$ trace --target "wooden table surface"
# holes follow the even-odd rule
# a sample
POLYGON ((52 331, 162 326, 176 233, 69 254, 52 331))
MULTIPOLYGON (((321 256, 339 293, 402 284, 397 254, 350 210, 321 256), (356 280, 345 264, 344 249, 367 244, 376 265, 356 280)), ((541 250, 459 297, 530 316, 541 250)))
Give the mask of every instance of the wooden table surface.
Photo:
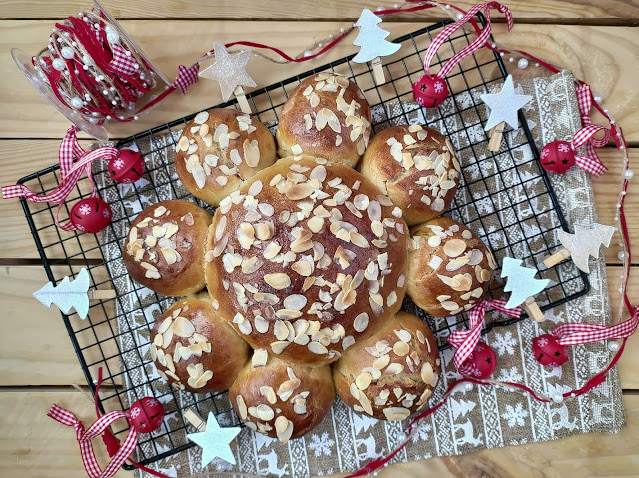
MULTIPOLYGON (((94 419, 90 400, 72 385, 86 385, 58 311, 42 307, 30 295, 47 281, 18 200, 0 201, 0 311, 0 477, 85 477, 73 431, 45 417, 52 402, 72 410, 87 423, 94 419)), ((633 245, 639 255, 639 27, 639 3, 632 0, 565 1, 547 0, 506 1, 516 19, 513 31, 508 35, 502 18, 498 18, 494 33, 502 44, 531 53, 570 70, 590 84, 625 130, 637 171, 626 201, 633 245)), ((360 0, 231 1, 103 0, 103 5, 115 16, 166 76, 174 79, 178 64, 189 65, 215 41, 252 40, 275 45, 294 55, 356 19, 364 7, 375 9, 379 2, 360 0)), ((482 451, 471 455, 434 459, 392 466, 380 475, 386 477, 470 476, 509 477, 638 476, 639 469, 639 334, 631 339, 619 366, 629 425, 617 435, 588 434, 552 442, 482 451)), ((0 158, 0 185, 9 184, 27 174, 57 162, 57 148, 69 122, 53 109, 20 74, 8 53, 15 46, 33 55, 45 44, 54 22, 88 7, 89 0, 0 0, 0 158)), ((112 128, 113 137, 121 137, 175 119, 221 100, 216 83, 202 80, 184 97, 176 93, 137 123, 112 128)), ((599 153, 611 172, 593 181, 599 222, 612 225, 620 175, 620 155, 610 147, 599 153)), ((390 39, 444 18, 440 11, 434 10, 383 21, 391 34, 390 39)), ((249 72, 262 86, 304 70, 306 66, 278 66, 256 59, 251 61, 249 72)), ((613 309, 618 309, 620 263, 615 246, 605 252, 613 309)), ((354 52, 351 37, 321 59, 321 64, 354 52)), ((635 265, 629 289, 633 304, 639 303, 639 264, 635 265)), ((102 460, 106 454, 95 440, 102 460)), ((118 477, 132 476, 129 472, 119 471, 118 477)))

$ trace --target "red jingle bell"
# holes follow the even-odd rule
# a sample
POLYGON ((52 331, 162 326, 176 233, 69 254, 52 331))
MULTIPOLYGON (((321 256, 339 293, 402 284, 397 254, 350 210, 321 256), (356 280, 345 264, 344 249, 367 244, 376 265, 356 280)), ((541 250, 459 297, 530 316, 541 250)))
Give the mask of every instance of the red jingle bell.
POLYGON ((412 86, 414 100, 420 105, 427 108, 433 108, 442 104, 449 95, 449 91, 445 80, 434 77, 428 75, 424 75, 416 82, 412 86))
POLYGON ((543 365, 549 367, 557 367, 568 361, 568 356, 565 346, 558 343, 556 337, 550 334, 544 334, 538 337, 537 337, 532 340, 532 349, 535 359, 543 365))
POLYGON ((554 141, 544 146, 540 155, 540 161, 543 168, 547 171, 559 174, 565 174, 571 167, 575 165, 576 159, 576 153, 571 147, 571 143, 564 141, 554 141))
POLYGON ((493 350, 484 341, 479 341, 472 353, 464 363, 464 368, 468 367, 472 367, 472 371, 469 373, 463 375, 465 375, 480 379, 485 379, 492 375, 496 368, 497 364, 496 356, 493 350))
POLYGON ((139 152, 128 149, 124 149, 119 152, 119 156, 114 158, 109 161, 108 168, 109 173, 112 180, 119 183, 130 183, 139 180, 145 172, 145 162, 143 156, 139 152))
POLYGON ((104 229, 111 222, 112 212, 110 206, 106 202, 99 198, 85 198, 75 203, 70 212, 70 221, 78 230, 89 233, 96 233, 104 229))
POLYGON ((165 413, 163 405, 156 399, 152 397, 145 397, 133 403, 129 411, 130 416, 129 421, 130 425, 137 431, 141 433, 149 433, 159 428, 162 424, 165 413))

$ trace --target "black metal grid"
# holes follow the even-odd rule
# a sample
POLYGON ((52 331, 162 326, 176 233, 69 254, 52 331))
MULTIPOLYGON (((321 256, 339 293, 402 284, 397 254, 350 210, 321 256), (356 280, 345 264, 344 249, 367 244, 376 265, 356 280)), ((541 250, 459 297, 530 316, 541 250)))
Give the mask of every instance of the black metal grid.
MULTIPOLYGON (((543 311, 585 294, 589 288, 587 277, 570 262, 549 270, 543 267, 541 259, 558 247, 554 240, 556 229, 568 229, 546 173, 538 166, 538 153, 522 112, 519 119, 526 137, 524 144, 503 144, 499 154, 510 158, 512 165, 489 174, 482 171, 479 180, 465 177, 460 188, 472 190, 474 183, 497 181, 505 187, 487 193, 483 198, 458 194, 447 214, 462 220, 482 238, 492 250, 498 262, 506 255, 523 259, 526 267, 538 267, 540 277, 553 280, 548 288, 536 297, 543 311), (544 195, 551 205, 552 227, 542 227, 538 213, 505 224, 499 215, 507 208, 513 209, 525 202, 538 200, 544 195), (514 173, 524 197, 520 202, 502 200, 513 185, 504 180, 506 173, 514 173), (485 226, 486 217, 476 206, 481 201, 490 205, 499 225, 498 230, 490 230, 485 226), (512 252, 518 245, 528 246, 533 243, 542 244, 542 250, 523 257, 512 252), (516 162, 514 150, 527 146, 533 154, 527 163, 516 162), (509 238, 510 228, 520 231, 522 238, 498 247, 497 235, 509 238), (526 186, 541 178, 547 189, 535 195, 526 186), (523 226, 526 221, 539 229, 539 234, 527 235, 523 226), (518 171, 523 167, 536 171, 536 177, 524 177, 518 171)), ((92 303, 88 320, 82 322, 76 314, 62 316, 91 390, 99 367, 105 368, 105 381, 101 391, 100 409, 126 409, 135 400, 151 393, 160 399, 168 395, 173 405, 178 403, 177 392, 162 390, 142 366, 144 382, 131 385, 131 370, 123 358, 132 354, 145 365, 150 365, 150 358, 143 356, 138 347, 124 350, 121 338, 141 332, 150 334, 151 322, 142 327, 133 327, 126 318, 123 294, 115 299, 92 303)), ((247 97, 257 119, 274 127, 278 120, 278 110, 303 78, 330 69, 343 74, 356 81, 364 92, 372 109, 394 105, 395 113, 386 113, 372 125, 376 131, 397 123, 407 123, 410 113, 420 109, 412 100, 411 84, 423 74, 423 53, 437 31, 449 22, 442 22, 399 38, 394 42, 402 44, 403 57, 384 63, 387 84, 376 86, 370 66, 352 63, 347 57, 248 94, 247 97)), ((104 252, 108 246, 122 247, 125 236, 116 234, 119 229, 127 230, 135 215, 117 216, 117 204, 112 204, 115 218, 103 236, 63 232, 53 225, 57 207, 42 203, 33 203, 20 199, 49 280, 56 283, 68 274, 74 278, 82 266, 87 268, 95 287, 114 288, 115 282, 127 274, 115 275, 104 252)), ((459 103, 460 95, 483 85, 485 90, 504 79, 506 71, 499 55, 482 49, 453 70, 447 79, 455 107, 452 113, 439 112, 438 124, 447 136, 466 135, 469 144, 458 151, 460 157, 470 157, 477 162, 476 148, 489 139, 485 136, 473 142, 469 133, 470 128, 484 125, 486 110, 471 95, 472 105, 459 103), (476 118, 476 124, 465 124, 456 120, 470 115, 476 118)), ((187 426, 180 408, 176 406, 166 410, 169 420, 155 433, 140 436, 140 463, 150 464, 194 445, 183 439, 187 426), (169 451, 158 447, 159 440, 169 444, 169 451)), ((195 114, 132 136, 119 142, 118 147, 136 145, 146 158, 174 147, 180 131, 195 114)), ((200 412, 211 409, 218 415, 224 414, 231 423, 239 423, 230 408, 225 394, 192 394, 192 405, 200 412)), ((147 171, 146 176, 166 178, 151 184, 151 189, 169 188, 174 198, 193 197, 177 182, 172 162, 147 171)), ((60 182, 57 164, 23 178, 18 183, 27 183, 32 191, 44 193, 53 190, 60 182)), ((456 324, 468 322, 463 314, 450 321, 425 317, 437 337, 441 349, 448 347, 445 339, 456 324)), ((442 47, 433 67, 439 66, 452 54, 473 40, 462 28, 442 47)), ((87 178, 79 182, 63 209, 68 215, 72 201, 89 195, 91 191, 87 178)), ((118 196, 120 202, 140 200, 143 191, 134 184, 127 194, 118 196)), ((484 331, 514 323, 517 319, 493 320, 484 331)), ((489 294, 495 297, 503 297, 503 284, 495 280, 489 294)), ((169 299, 154 295, 159 311, 170 303, 169 299)), ((106 163, 95 164, 94 173, 106 175, 106 163)), ((140 287, 135 285, 128 293, 141 302, 140 287)), ((126 425, 114 432, 121 437, 127 431, 126 425)), ((235 107, 237 102, 231 101, 217 107, 235 107)))

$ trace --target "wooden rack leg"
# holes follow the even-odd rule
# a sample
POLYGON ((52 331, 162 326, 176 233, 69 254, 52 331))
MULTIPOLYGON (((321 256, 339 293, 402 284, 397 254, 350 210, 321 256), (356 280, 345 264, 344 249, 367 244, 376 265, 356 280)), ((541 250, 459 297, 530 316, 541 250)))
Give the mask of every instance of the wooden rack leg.
POLYGON ((564 247, 557 252, 543 259, 544 264, 548 269, 567 259, 571 257, 569 250, 564 247))
POLYGON ((373 72, 376 84, 379 85, 386 83, 386 80, 383 69, 381 57, 377 57, 371 61, 371 65, 372 63, 373 72))
POLYGON ((241 110, 243 112, 249 115, 253 113, 246 97, 242 86, 238 85, 234 91, 234 95, 235 95, 241 110))
POLYGON ((538 305, 535 301, 533 297, 529 297, 522 305, 523 309, 526 311, 529 316, 538 322, 541 322, 545 320, 544 314, 540 309, 538 305))

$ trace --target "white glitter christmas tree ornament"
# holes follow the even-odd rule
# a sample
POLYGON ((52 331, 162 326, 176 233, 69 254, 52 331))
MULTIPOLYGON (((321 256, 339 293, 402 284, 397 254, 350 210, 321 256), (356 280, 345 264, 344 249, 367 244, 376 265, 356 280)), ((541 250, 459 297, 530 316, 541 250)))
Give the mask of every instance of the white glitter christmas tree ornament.
POLYGON ((519 128, 518 111, 532 99, 532 96, 526 95, 522 95, 515 93, 512 76, 508 75, 499 93, 485 94, 479 95, 482 100, 490 110, 489 118, 483 130, 488 131, 503 121, 516 131, 519 128))
POLYGON ((237 86, 249 86, 253 87, 257 85, 247 72, 246 68, 251 55, 251 51, 247 50, 231 55, 223 44, 214 43, 215 61, 214 63, 199 73, 200 77, 211 79, 218 81, 220 85, 222 96, 224 101, 228 101, 237 86))
POLYGON ((88 313, 89 307, 89 299, 88 292, 90 284, 90 278, 87 270, 83 267, 75 280, 71 281, 68 276, 64 278, 60 284, 55 287, 52 282, 47 283, 44 287, 33 293, 33 296, 44 305, 49 308, 54 303, 64 314, 68 314, 71 308, 75 309, 81 319, 85 319, 88 313))
POLYGON ((360 32, 352 44, 361 48, 352 61, 356 63, 365 63, 371 61, 377 57, 387 56, 396 52, 400 49, 401 45, 392 43, 384 39, 391 34, 376 25, 383 21, 368 9, 364 9, 358 20, 353 26, 360 28, 360 32))
POLYGON ((584 272, 589 273, 589 257, 599 258, 600 246, 608 247, 616 229, 615 227, 594 223, 591 227, 576 225, 574 235, 562 230, 558 234, 559 239, 564 248, 548 257, 543 260, 544 264, 549 268, 571 257, 577 268, 584 272))

